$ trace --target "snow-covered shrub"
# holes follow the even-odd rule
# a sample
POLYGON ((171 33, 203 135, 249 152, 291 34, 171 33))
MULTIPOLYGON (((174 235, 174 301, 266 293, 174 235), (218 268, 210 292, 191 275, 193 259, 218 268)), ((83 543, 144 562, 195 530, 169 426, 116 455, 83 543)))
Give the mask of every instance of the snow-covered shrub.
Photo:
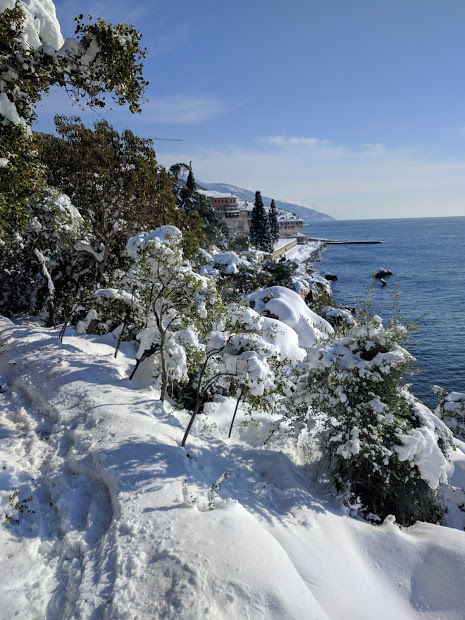
MULTIPOLYGON (((274 409, 284 392, 284 374, 281 374, 282 362, 278 348, 273 342, 273 336, 267 321, 252 309, 237 305, 219 303, 200 325, 198 331, 199 336, 198 345, 190 350, 190 384, 193 394, 193 412, 181 445, 184 446, 193 423, 197 415, 208 400, 212 399, 215 393, 222 393, 235 397, 238 405, 240 401, 248 403, 256 409, 270 411, 274 409)), ((237 406, 231 424, 231 429, 237 410, 237 406)))
POLYGON ((441 520, 442 510, 437 499, 438 486, 446 479, 447 460, 444 455, 451 438, 443 424, 402 385, 403 376, 414 359, 401 345, 407 336, 407 330, 395 320, 388 327, 384 326, 380 317, 366 314, 364 321, 359 320, 344 336, 335 335, 309 350, 302 382, 295 397, 294 414, 298 419, 293 422, 314 426, 316 421, 323 452, 327 456, 337 489, 343 493, 348 503, 360 502, 363 514, 382 518, 393 513, 400 524, 410 524, 418 520, 437 522, 441 520))
POLYGON ((128 279, 134 298, 134 305, 138 310, 140 323, 144 325, 137 335, 140 345, 136 356, 137 362, 136 368, 146 357, 151 357, 154 364, 153 371, 161 377, 161 401, 165 398, 169 379, 179 381, 187 378, 186 346, 195 346, 197 340, 196 329, 216 303, 216 295, 211 282, 195 273, 189 262, 183 259, 181 232, 173 226, 163 226, 150 234, 143 234, 130 238, 126 250, 135 263, 128 273, 128 279))
POLYGON ((113 331, 118 327, 129 322, 134 312, 133 299, 131 294, 124 290, 113 288, 108 288, 104 289, 99 289, 82 302, 79 313, 75 313, 77 318, 82 315, 81 319, 77 321, 76 326, 77 333, 92 333, 105 334, 113 331))
POLYGON ((327 321, 308 308, 304 300, 295 292, 287 288, 279 286, 273 286, 262 290, 258 290, 248 296, 249 305, 261 315, 279 320, 289 326, 297 333, 300 346, 304 348, 313 347, 317 341, 326 338, 329 334, 333 333, 333 329, 327 321))
POLYGON ((73 248, 74 241, 82 235, 84 226, 82 218, 67 196, 49 188, 30 199, 28 205, 28 214, 24 226, 6 238, 0 245, 0 267, 2 279, 2 289, 0 293, 0 312, 8 315, 12 313, 26 313, 37 314, 45 311, 49 324, 62 317, 68 312, 74 300, 76 292, 76 275, 82 266, 73 248))
POLYGON ((20 515, 26 513, 33 514, 36 512, 30 508, 28 503, 32 501, 32 495, 26 498, 20 499, 20 491, 17 489, 13 489, 9 491, 4 491, 0 490, 0 522, 18 524, 20 515))
POLYGON ((443 397, 442 394, 442 389, 435 385, 435 392, 441 396, 439 404, 435 411, 436 415, 441 418, 454 435, 463 441, 465 441, 465 394, 458 392, 452 392, 443 397))
MULTIPOLYGON (((221 263, 219 261, 224 259, 225 255, 214 256, 215 265, 220 273, 219 278, 219 285, 225 293, 224 297, 230 301, 237 300, 246 295, 251 294, 254 290, 275 286, 293 288, 293 277, 296 271, 297 264, 292 261, 281 260, 277 261, 270 258, 263 260, 257 260, 253 253, 248 253, 247 258, 241 256, 234 264, 230 261, 221 263)), ((233 254, 231 251, 225 254, 233 254)))

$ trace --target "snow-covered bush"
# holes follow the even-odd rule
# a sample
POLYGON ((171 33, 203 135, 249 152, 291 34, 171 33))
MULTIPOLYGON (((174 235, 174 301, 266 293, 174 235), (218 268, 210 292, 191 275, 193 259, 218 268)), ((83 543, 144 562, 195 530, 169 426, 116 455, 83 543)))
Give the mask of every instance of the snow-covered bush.
MULTIPOLYGON (((222 393, 235 397, 237 405, 241 402, 249 403, 256 410, 272 411, 284 394, 284 375, 281 371, 283 362, 278 347, 274 344, 273 332, 267 321, 252 309, 234 304, 225 305, 219 302, 214 311, 200 324, 198 332, 199 336, 198 345, 190 350, 190 385, 193 392, 193 411, 181 445, 184 446, 195 418, 207 401, 213 398, 215 393, 222 393)), ((236 407, 231 424, 231 430, 237 410, 236 407)))
POLYGON ((226 262, 226 254, 236 254, 232 252, 228 252, 214 258, 216 267, 220 273, 219 284, 229 300, 237 300, 246 295, 251 294, 254 290, 275 286, 293 288, 293 279, 297 266, 293 261, 280 260, 276 261, 271 258, 260 260, 251 252, 244 255, 234 262, 230 261, 226 262))
POLYGON ((463 441, 465 441, 465 394, 458 392, 451 392, 444 397, 442 389, 435 385, 433 390, 441 396, 439 404, 435 411, 436 415, 441 418, 454 435, 463 441))
POLYGON ((46 321, 50 324, 66 315, 74 301, 77 283, 76 277, 81 267, 79 258, 74 251, 73 244, 83 233, 84 225, 82 218, 67 196, 47 188, 40 194, 30 199, 28 205, 29 212, 25 225, 9 236, 0 245, 0 266, 2 281, 2 288, 0 292, 0 312, 6 315, 17 313, 46 314, 46 321))
POLYGON ((169 381, 187 379, 187 368, 186 347, 197 343, 196 328, 206 318, 211 308, 215 305, 216 297, 211 282, 195 273, 189 262, 183 259, 181 232, 173 226, 163 226, 150 234, 141 234, 131 238, 126 250, 135 263, 128 273, 128 281, 134 296, 134 304, 139 314, 138 323, 144 326, 136 336, 140 343, 136 357, 137 361, 136 370, 141 362, 149 356, 154 364, 153 371, 161 377, 161 401, 165 398, 169 381))
POLYGON ((403 376, 414 359, 401 345, 407 336, 407 330, 395 320, 386 328, 379 317, 366 314, 364 319, 351 326, 346 336, 336 335, 308 350, 305 371, 294 402, 294 421, 300 429, 305 422, 311 427, 317 424, 317 433, 324 453, 328 458, 336 486, 348 503, 360 503, 363 514, 376 519, 393 513, 400 524, 410 524, 418 520, 437 522, 441 520, 442 510, 437 499, 438 486, 446 479, 447 460, 444 454, 450 441, 450 435, 444 425, 402 385, 403 376))
POLYGON ((279 320, 289 326, 297 333, 300 346, 304 348, 313 347, 318 340, 322 340, 333 333, 333 329, 329 323, 310 309, 300 295, 290 289, 280 286, 273 286, 262 290, 258 290, 248 296, 249 305, 261 315, 279 320))

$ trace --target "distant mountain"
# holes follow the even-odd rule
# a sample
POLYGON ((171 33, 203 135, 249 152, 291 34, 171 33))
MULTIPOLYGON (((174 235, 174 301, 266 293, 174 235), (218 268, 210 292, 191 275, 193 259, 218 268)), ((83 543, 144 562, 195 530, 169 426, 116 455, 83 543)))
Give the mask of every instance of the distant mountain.
MULTIPOLYGON (((334 220, 334 218, 328 215, 311 208, 275 199, 275 203, 277 208, 293 213, 302 219, 306 224, 317 221, 325 221, 334 220)), ((254 202, 256 192, 228 184, 220 183, 205 183, 197 180, 198 187, 203 189, 225 193, 231 193, 244 200, 254 202)), ((271 197, 262 196, 265 206, 269 206, 271 202, 271 197)))

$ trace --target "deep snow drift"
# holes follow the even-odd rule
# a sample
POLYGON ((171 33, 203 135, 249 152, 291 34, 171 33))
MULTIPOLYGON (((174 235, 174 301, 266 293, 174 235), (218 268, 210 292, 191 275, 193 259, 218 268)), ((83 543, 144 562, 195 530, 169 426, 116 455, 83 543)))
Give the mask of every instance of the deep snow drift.
MULTIPOLYGON (((0 386, 2 466, 0 489, 8 493, 16 487, 29 510, 16 514, 2 493, 2 508, 19 522, 3 523, 0 529, 0 618, 51 618, 319 618, 463 618, 465 614, 465 535, 459 509, 454 529, 422 523, 400 530, 389 518, 379 527, 350 516, 342 505, 315 482, 298 448, 284 435, 275 435, 266 445, 270 421, 257 415, 258 426, 237 423, 231 441, 226 438, 234 402, 227 399, 208 405, 207 414, 200 417, 184 451, 179 446, 190 413, 157 402, 158 393, 152 389, 136 389, 127 379, 136 352, 128 343, 115 361, 113 337, 79 336, 69 329, 61 345, 56 330, 0 319, 0 386)), ((465 484, 465 445, 457 442, 453 475, 458 494, 465 484)))

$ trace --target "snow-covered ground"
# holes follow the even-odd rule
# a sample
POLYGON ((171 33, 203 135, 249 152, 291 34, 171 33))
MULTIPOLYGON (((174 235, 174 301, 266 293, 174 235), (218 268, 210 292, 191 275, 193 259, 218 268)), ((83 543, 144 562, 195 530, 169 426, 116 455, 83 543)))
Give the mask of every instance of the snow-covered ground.
POLYGON ((312 241, 305 244, 295 246, 288 251, 287 251, 285 255, 287 260, 292 260, 299 263, 304 262, 310 259, 315 252, 322 246, 321 242, 317 241, 312 241))
MULTIPOLYGON (((234 403, 226 399, 209 405, 196 424, 185 449, 179 447, 190 413, 159 403, 155 389, 136 389, 127 378, 135 356, 133 345, 126 343, 115 361, 113 337, 81 336, 69 329, 61 345, 56 330, 0 319, 0 366, 1 446, 0 507, 19 522, 0 525, 0 618, 14 618, 165 618, 364 619, 465 618, 465 533, 460 529, 422 523, 400 530, 390 518, 378 527, 356 518, 312 478, 314 473, 290 438, 276 434, 265 444, 270 427, 268 418, 256 416, 257 425, 237 422, 231 441, 226 438, 234 403), (6 498, 14 487, 20 490, 19 500, 33 498, 23 505, 36 512, 14 513, 6 498)), ((454 457, 454 485, 463 487, 465 483, 465 444, 458 442, 454 457)))

